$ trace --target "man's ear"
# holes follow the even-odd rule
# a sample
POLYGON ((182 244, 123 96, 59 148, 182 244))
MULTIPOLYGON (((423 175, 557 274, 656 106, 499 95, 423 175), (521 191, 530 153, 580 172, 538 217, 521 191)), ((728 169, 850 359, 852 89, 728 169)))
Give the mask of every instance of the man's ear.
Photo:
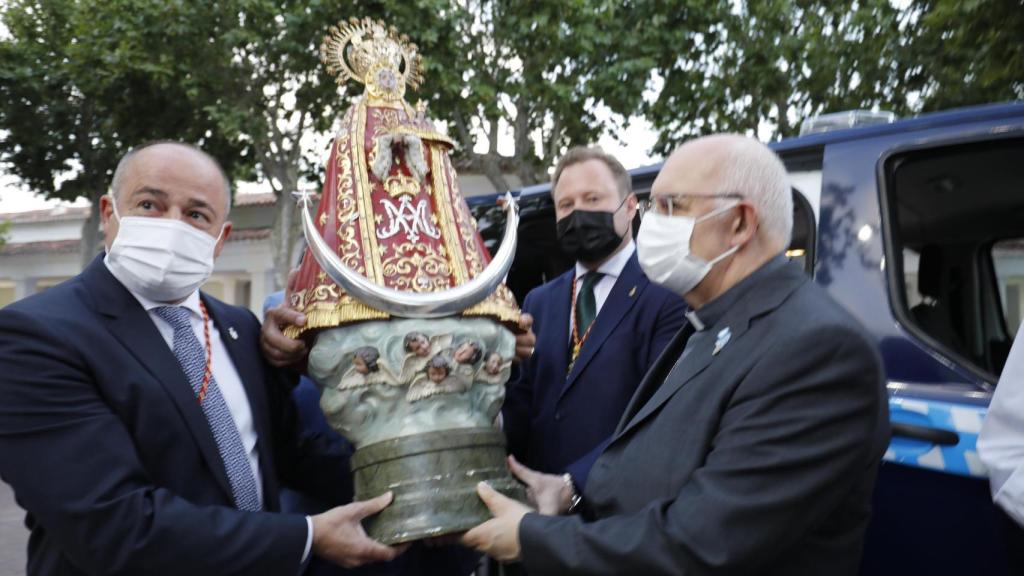
POLYGON ((228 238, 232 230, 232 222, 227 220, 224 224, 222 234, 221 232, 220 238, 215 248, 214 256, 215 258, 219 257, 224 245, 228 238))
POLYGON ((105 194, 99 198, 99 205, 101 224, 104 235, 104 246, 105 250, 109 250, 118 232, 119 227, 119 223, 114 216, 114 198, 109 194, 105 194))
POLYGON ((750 240, 756 232, 759 224, 757 213, 753 206, 747 202, 743 202, 738 205, 740 209, 739 216, 734 220, 733 229, 734 240, 738 243, 745 243, 750 240))

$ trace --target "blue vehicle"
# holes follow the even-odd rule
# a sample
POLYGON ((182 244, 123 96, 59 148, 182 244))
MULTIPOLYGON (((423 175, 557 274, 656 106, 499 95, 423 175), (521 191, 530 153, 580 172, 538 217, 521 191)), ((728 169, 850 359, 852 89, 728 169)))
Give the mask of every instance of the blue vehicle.
MULTIPOLYGON (((885 362, 893 436, 881 468, 861 573, 869 575, 1024 573, 1020 558, 1024 553, 1024 536, 991 502, 985 470, 977 455, 976 440, 994 389, 1024 313, 1024 101, 953 110, 889 123, 827 131, 781 141, 772 145, 789 170, 795 201, 793 240, 787 255, 802 262, 811 276, 859 319, 875 337, 885 362)), ((519 249, 507 282, 520 301, 531 288, 563 272, 573 263, 557 250, 550 185, 538 185, 518 192, 522 218, 519 249)), ((487 246, 494 251, 503 222, 494 197, 470 199, 487 246)), ((632 170, 634 189, 641 198, 647 195, 660 165, 632 170)))

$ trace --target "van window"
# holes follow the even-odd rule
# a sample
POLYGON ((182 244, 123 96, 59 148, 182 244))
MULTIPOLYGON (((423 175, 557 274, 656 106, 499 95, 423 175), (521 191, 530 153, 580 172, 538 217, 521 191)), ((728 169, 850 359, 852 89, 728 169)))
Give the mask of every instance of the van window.
POLYGON ((991 254, 1002 301, 1002 309, 1005 321, 1005 326, 1011 337, 1015 337, 1022 320, 1022 311, 1024 311, 1024 238, 1002 240, 993 244, 991 254))
POLYGON ((932 348, 994 383, 1002 370, 1024 307, 1024 161, 1024 139, 1008 137, 1000 140, 916 150, 890 158, 885 165, 884 200, 887 206, 884 221, 890 263, 890 292, 894 309, 902 324, 932 348))

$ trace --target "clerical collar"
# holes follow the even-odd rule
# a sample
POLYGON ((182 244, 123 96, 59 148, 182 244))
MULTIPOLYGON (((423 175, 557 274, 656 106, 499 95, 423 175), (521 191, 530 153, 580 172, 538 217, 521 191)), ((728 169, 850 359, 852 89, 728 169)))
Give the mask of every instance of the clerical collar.
POLYGON ((706 327, 715 325, 732 306, 763 278, 769 275, 776 270, 787 264, 789 260, 784 255, 780 254, 767 261, 759 268, 723 293, 697 310, 690 309, 685 313, 687 318, 696 331, 703 331, 706 327))

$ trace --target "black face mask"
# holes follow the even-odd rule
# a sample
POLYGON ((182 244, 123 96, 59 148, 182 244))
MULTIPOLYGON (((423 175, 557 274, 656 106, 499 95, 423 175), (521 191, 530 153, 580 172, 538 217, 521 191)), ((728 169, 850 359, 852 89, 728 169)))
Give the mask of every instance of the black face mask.
POLYGON ((560 248, 563 252, 581 262, 596 262, 602 260, 612 253, 620 245, 625 234, 619 235, 615 230, 614 215, 622 206, 626 199, 613 211, 593 211, 575 210, 567 216, 557 221, 556 228, 560 248))

